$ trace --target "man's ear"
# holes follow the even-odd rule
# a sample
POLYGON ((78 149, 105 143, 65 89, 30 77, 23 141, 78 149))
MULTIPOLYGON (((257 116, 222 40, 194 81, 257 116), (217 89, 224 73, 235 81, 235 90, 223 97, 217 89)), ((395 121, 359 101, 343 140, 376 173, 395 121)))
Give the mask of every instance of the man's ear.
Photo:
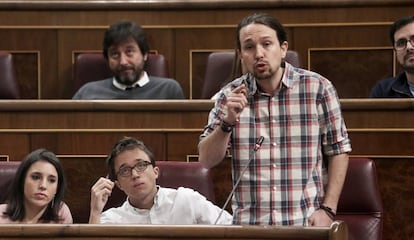
POLYGON ((235 59, 239 61, 240 63, 240 65, 242 72, 243 75, 245 73, 243 68, 244 64, 244 62, 241 56, 241 51, 240 49, 236 49, 235 54, 236 54, 235 59))
POLYGON ((236 54, 235 58, 241 60, 241 50, 240 49, 236 49, 235 54, 236 54))
POLYGON ((159 173, 159 169, 156 165, 153 169, 154 173, 156 177, 156 179, 158 179, 159 173))
POLYGON ((122 187, 121 186, 121 185, 118 180, 115 180, 114 182, 119 189, 123 191, 122 187))
POLYGON ((283 53, 282 58, 285 58, 288 50, 288 42, 286 41, 284 41, 280 46, 282 50, 283 53))

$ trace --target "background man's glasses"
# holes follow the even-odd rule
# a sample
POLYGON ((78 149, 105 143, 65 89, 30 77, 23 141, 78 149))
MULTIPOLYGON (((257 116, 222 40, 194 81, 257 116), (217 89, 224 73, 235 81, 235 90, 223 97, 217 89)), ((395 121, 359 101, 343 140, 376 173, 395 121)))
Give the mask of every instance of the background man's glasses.
POLYGON ((134 169, 139 173, 144 172, 147 168, 147 166, 153 164, 150 162, 146 161, 142 161, 140 162, 139 162, 135 165, 133 167, 125 166, 121 167, 116 175, 119 176, 124 177, 128 177, 132 175, 133 168, 134 169))
POLYGON ((394 44, 394 48, 397 50, 404 50, 407 46, 407 42, 409 42, 413 48, 414 46, 414 35, 412 36, 408 39, 401 39, 397 40, 394 44))

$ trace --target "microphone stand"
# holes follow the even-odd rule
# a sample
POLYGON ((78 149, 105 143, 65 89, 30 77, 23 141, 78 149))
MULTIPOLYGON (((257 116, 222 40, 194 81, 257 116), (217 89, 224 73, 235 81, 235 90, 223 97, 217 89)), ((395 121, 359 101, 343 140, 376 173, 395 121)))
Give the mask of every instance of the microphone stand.
POLYGON ((261 136, 256 140, 256 143, 254 149, 250 152, 249 157, 248 163, 246 165, 243 169, 239 176, 228 197, 225 202, 225 203, 221 209, 221 210, 216 220, 214 224, 215 226, 223 213, 226 207, 235 191, 241 180, 241 178, 249 166, 251 161, 252 161, 254 155, 261 146, 264 140, 264 138, 265 137, 261 136))

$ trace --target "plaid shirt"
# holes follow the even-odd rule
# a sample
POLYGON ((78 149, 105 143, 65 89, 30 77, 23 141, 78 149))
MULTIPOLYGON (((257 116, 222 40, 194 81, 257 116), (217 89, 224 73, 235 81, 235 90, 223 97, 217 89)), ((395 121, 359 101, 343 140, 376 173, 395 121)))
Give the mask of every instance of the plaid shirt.
POLYGON ((244 77, 249 83, 248 106, 242 111, 239 122, 233 130, 230 145, 232 152, 232 165, 233 183, 234 185, 251 157, 252 161, 242 176, 233 198, 233 224, 290 225, 301 225, 306 226, 308 217, 317 209, 324 199, 324 184, 328 180, 323 162, 323 156, 332 156, 352 151, 350 142, 342 116, 338 97, 335 89, 330 81, 316 73, 302 69, 296 68, 286 63, 281 90, 272 96, 259 91, 253 76, 247 74, 233 81, 227 85, 216 95, 217 99, 214 108, 210 111, 208 123, 201 138, 211 133, 220 123, 226 112, 225 104, 228 93, 233 89, 241 84, 244 77), (253 150, 256 140, 261 136, 265 137, 262 146, 257 152, 253 150))

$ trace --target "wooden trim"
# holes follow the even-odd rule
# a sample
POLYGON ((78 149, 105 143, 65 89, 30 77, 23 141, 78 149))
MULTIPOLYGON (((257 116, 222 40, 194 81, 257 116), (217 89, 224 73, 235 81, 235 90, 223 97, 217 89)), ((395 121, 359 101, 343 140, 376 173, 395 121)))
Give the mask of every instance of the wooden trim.
POLYGON ((410 111, 414 110, 414 99, 372 99, 362 98, 360 99, 356 98, 354 99, 340 99, 341 106, 342 110, 379 110, 383 111, 388 110, 405 110, 410 111))
MULTIPOLYGON (((126 112, 130 111, 135 113, 139 108, 139 111, 168 112, 201 112, 205 111, 208 113, 214 105, 214 101, 205 99, 197 100, 138 100, 25 100, 0 100, 0 111, 19 112, 33 111, 36 112, 56 112, 72 110, 73 111, 90 111, 97 112, 101 111, 126 112)), ((414 99, 377 99, 357 98, 355 99, 340 99, 341 106, 342 110, 379 110, 383 111, 392 110, 403 110, 410 111, 414 110, 414 99)))
POLYGON ((413 159, 414 157, 414 155, 356 155, 350 154, 349 157, 358 158, 362 158, 379 159, 413 159))
MULTIPOLYGON (((0 25, 0 29, 10 29, 17 30, 15 29, 23 30, 27 29, 32 30, 32 29, 51 30, 70 30, 74 29, 85 30, 106 30, 110 25, 98 25, 94 26, 82 25, 0 25)), ((379 26, 384 26, 389 27, 393 22, 350 22, 352 23, 344 22, 338 22, 330 23, 285 23, 282 25, 286 28, 297 28, 320 27, 356 27, 379 26)), ((172 25, 142 25, 142 29, 143 28, 147 30, 156 29, 168 29, 166 30, 176 29, 235 29, 237 26, 236 22, 235 24, 211 24, 191 25, 193 24, 185 25, 180 24, 172 25)))
POLYGON ((298 0, 294 1, 276 0, 258 0, 254 1, 232 0, 223 1, 219 0, 199 0, 195 1, 177 0, 155 0, 148 2, 148 0, 126 0, 122 1, 114 0, 99 1, 93 0, 14 0, 4 0, 0 2, 0 9, 9 10, 75 10, 79 9, 94 10, 132 10, 183 9, 244 9, 267 8, 278 8, 305 7, 316 7, 320 8, 339 7, 354 7, 377 6, 403 6, 412 4, 412 0, 367 0, 363 1, 347 0, 298 0))
MULTIPOLYGON (((54 129, 50 128, 44 129, 26 129, 16 128, 14 129, 0 129, 0 133, 121 133, 125 132, 146 133, 150 132, 151 133, 200 133, 204 130, 201 128, 162 128, 164 129, 156 128, 147 128, 145 129, 141 128, 137 129, 133 128, 111 129, 112 128, 98 129, 81 129, 77 128, 75 129, 71 128, 63 129, 54 129)), ((350 133, 354 132, 363 133, 414 133, 414 128, 349 128, 346 130, 350 133)))
POLYGON ((129 225, 97 224, 9 224, 0 226, 1 239, 38 239, 44 237, 50 238, 81 239, 117 239, 201 239, 276 239, 274 238, 283 239, 329 239, 344 240, 348 238, 347 226, 345 222, 340 221, 336 221, 329 227, 269 226, 238 226, 234 225, 230 226, 198 225, 129 225))
POLYGON ((70 128, 62 129, 54 129, 50 128, 44 129, 25 129, 18 128, 14 129, 0 129, 0 133, 122 133, 126 132, 143 133, 149 133, 147 132, 154 133, 192 133, 194 132, 202 134, 203 129, 191 129, 187 128, 183 129, 169 128, 162 129, 158 128, 150 129, 151 128, 145 129, 141 129, 143 128, 137 129, 124 128, 110 129, 68 129, 70 128))
POLYGON ((336 47, 322 48, 308 48, 308 55, 307 53, 308 60, 308 64, 307 69, 311 69, 311 56, 312 52, 334 51, 359 51, 364 50, 362 51, 379 50, 388 50, 392 51, 393 63, 393 71, 394 77, 397 70, 396 69, 395 56, 395 52, 393 51, 393 47, 389 46, 380 46, 378 47, 342 47, 334 48, 336 47))
POLYGON ((38 112, 56 112, 72 110, 73 111, 90 111, 97 112, 101 111, 126 112, 137 112, 137 108, 140 111, 151 111, 156 112, 160 111, 165 112, 191 112, 210 111, 214 104, 213 100, 138 100, 140 101, 134 100, 0 100, 0 111, 21 112, 31 111, 38 112))

